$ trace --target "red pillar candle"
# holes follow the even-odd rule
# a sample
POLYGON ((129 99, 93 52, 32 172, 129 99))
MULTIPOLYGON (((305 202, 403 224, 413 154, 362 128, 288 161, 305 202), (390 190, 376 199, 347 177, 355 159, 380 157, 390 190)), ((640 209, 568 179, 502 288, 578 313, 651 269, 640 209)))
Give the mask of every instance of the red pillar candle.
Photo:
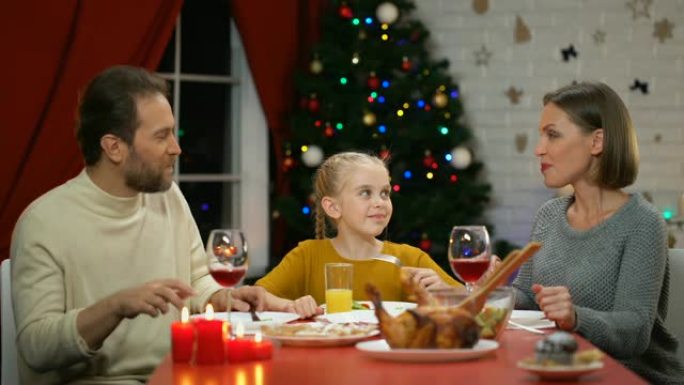
POLYGON ((254 344, 252 348, 252 358, 258 360, 271 359, 273 352, 273 346, 272 342, 268 339, 263 339, 260 331, 255 334, 254 340, 254 344))
POLYGON ((223 321, 214 319, 213 307, 209 303, 206 310, 205 318, 198 319, 195 323, 197 334, 197 348, 195 356, 195 362, 200 365, 205 364, 221 364, 225 361, 224 342, 224 330, 223 321))
POLYGON ((244 333, 244 326, 240 321, 236 328, 236 334, 233 338, 226 340, 227 354, 228 361, 235 363, 236 362, 243 362, 251 360, 251 356, 253 341, 243 337, 244 333))
POLYGON ((183 307, 181 314, 181 321, 173 322, 171 326, 172 350, 172 357, 174 362, 180 362, 187 363, 191 361, 194 347, 195 337, 195 333, 193 325, 189 321, 189 312, 187 307, 183 307))

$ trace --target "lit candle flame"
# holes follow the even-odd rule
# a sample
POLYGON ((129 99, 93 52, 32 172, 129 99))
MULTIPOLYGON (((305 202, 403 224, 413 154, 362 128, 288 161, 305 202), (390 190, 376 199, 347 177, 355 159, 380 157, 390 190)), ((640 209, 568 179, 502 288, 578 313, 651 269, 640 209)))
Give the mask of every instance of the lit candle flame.
POLYGON ((214 318, 214 312, 213 305, 211 304, 207 304, 205 314, 205 318, 208 320, 213 320, 214 318))
POLYGON ((257 331, 254 337, 254 341, 257 343, 261 343, 263 338, 261 332, 259 331, 257 331))
POLYGON ((242 322, 238 322, 236 329, 236 336, 240 338, 241 338, 244 336, 245 330, 244 326, 242 322))
POLYGON ((183 307, 181 313, 181 321, 184 323, 188 323, 189 321, 189 311, 187 307, 183 307))

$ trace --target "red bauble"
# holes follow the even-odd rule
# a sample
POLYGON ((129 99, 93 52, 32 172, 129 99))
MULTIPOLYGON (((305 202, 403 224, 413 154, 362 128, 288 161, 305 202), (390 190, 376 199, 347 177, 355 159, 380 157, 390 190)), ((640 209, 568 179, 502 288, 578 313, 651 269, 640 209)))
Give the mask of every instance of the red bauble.
POLYGON ((403 57, 401 65, 402 70, 406 72, 409 72, 412 68, 412 63, 407 57, 403 57))
POLYGON ((345 19, 350 19, 353 17, 353 13, 351 8, 345 3, 344 3, 338 8, 338 12, 339 16, 345 19))
POLYGON ((308 110, 312 113, 315 113, 319 111, 320 107, 320 103, 318 99, 314 96, 308 100, 307 106, 308 110))
POLYGON ((427 252, 430 250, 432 243, 433 242, 429 239, 422 239, 420 242, 419 246, 423 251, 427 252))
POLYGON ((386 149, 384 149, 379 152, 379 157, 383 160, 387 160, 390 156, 390 151, 386 149))
POLYGON ((293 168, 295 163, 293 158, 288 156, 283 161, 282 168, 284 172, 288 172, 289 171, 293 168))
POLYGON ((380 82, 379 78, 372 71, 367 80, 367 84, 370 89, 375 90, 379 88, 380 86, 380 82))

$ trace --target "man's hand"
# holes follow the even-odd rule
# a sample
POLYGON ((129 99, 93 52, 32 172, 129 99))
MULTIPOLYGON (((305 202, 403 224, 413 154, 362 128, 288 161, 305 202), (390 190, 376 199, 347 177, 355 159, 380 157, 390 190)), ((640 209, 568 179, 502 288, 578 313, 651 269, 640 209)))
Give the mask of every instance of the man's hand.
POLYGON ((433 270, 429 268, 403 267, 402 266, 402 270, 409 275, 411 282, 420 287, 424 289, 430 289, 445 288, 450 286, 441 280, 438 274, 433 270))
POLYGON ((569 331, 573 330, 576 325, 576 315, 571 296, 567 288, 563 286, 549 287, 545 287, 538 284, 533 284, 532 289, 535 294, 535 299, 540 308, 544 313, 547 319, 556 322, 559 329, 569 331))
POLYGON ((213 306, 215 311, 226 311, 228 304, 228 292, 229 290, 232 297, 231 306, 231 310, 242 311, 250 311, 250 309, 257 311, 262 311, 266 310, 266 290, 261 287, 255 286, 242 286, 234 289, 223 289, 216 292, 211 296, 209 301, 213 306))
POLYGON ((118 316, 122 318, 133 318, 141 314, 147 314, 155 318, 160 313, 164 314, 168 312, 170 303, 180 310, 183 306, 184 300, 195 294, 194 290, 188 285, 177 279, 161 279, 159 280, 151 281, 137 287, 122 290, 112 295, 109 299, 113 304, 113 308, 118 316))

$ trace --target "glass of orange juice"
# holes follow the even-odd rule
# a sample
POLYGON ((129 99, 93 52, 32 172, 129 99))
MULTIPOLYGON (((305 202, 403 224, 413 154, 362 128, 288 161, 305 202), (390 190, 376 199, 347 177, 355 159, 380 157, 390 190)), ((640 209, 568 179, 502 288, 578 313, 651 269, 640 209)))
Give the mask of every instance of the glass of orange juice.
POLYGON ((348 263, 326 263, 325 268, 326 300, 326 312, 330 313, 351 311, 352 307, 353 268, 353 265, 348 263))

